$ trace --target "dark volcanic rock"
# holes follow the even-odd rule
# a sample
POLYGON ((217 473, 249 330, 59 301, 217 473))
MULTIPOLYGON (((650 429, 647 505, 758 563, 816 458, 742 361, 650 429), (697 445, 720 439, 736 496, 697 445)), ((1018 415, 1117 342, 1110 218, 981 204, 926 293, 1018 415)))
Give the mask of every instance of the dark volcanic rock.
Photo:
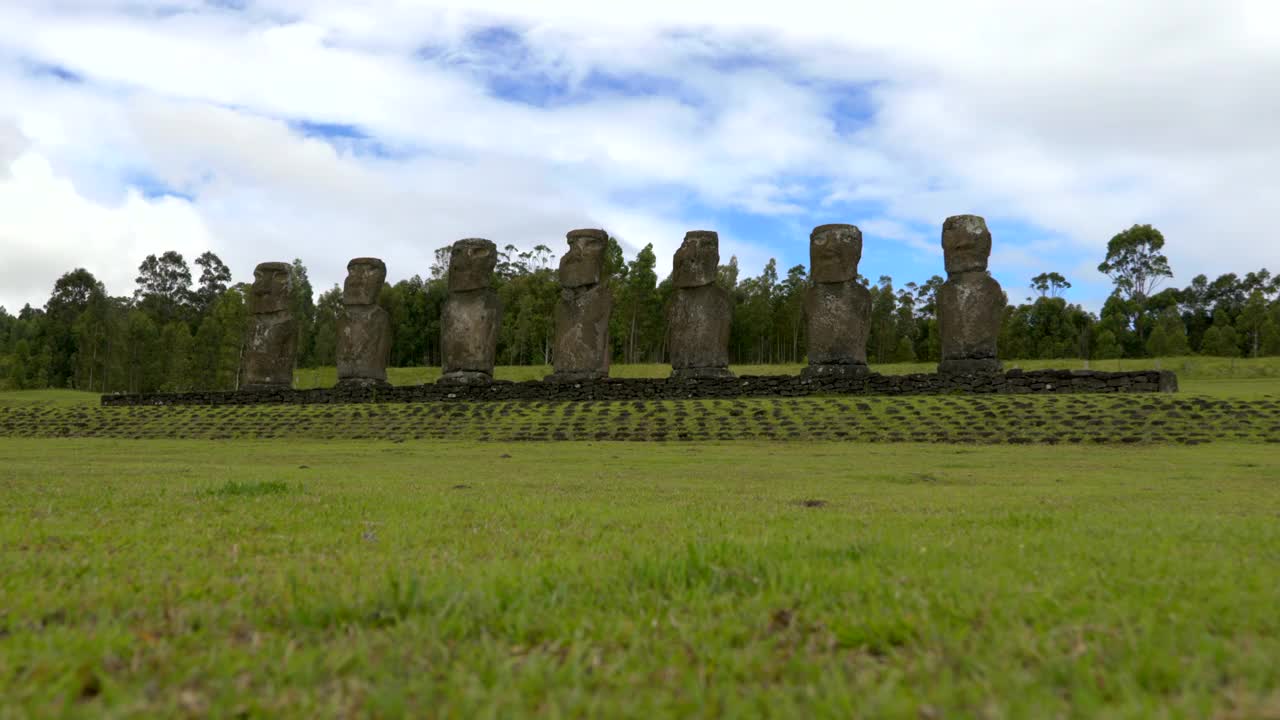
POLYGON ((604 255, 608 242, 608 234, 604 230, 592 229, 571 230, 566 236, 570 249, 560 260, 559 271, 559 280, 562 288, 572 288, 597 285, 602 281, 604 255))
POLYGON ((564 288, 555 310, 555 339, 553 361, 555 372, 546 379, 552 381, 574 382, 608 377, 610 361, 609 322, 613 301, 610 288, 603 283, 588 287, 564 288))
POLYGON ((714 284, 718 262, 718 235, 709 231, 690 231, 675 256, 676 287, 667 310, 669 353, 673 370, 672 378, 733 377, 728 368, 728 348, 732 315, 730 296, 725 290, 714 284))
POLYGON ((604 255, 609 236, 603 230, 573 230, 566 237, 571 248, 562 259, 560 266, 561 297, 555 309, 554 373, 546 379, 552 382, 576 382, 607 377, 610 363, 609 322, 613 301, 611 290, 602 280, 604 255))
POLYGON ((862 236, 858 228, 851 225, 825 225, 814 228, 810 240, 811 264, 814 283, 805 293, 804 308, 807 324, 807 351, 809 366, 803 373, 807 376, 832 375, 857 375, 866 373, 866 345, 869 329, 871 306, 871 293, 855 279, 862 251, 862 236))
POLYGON ((347 278, 344 285, 344 311, 338 318, 336 360, 339 383, 386 384, 386 369, 391 349, 391 325, 387 312, 375 303, 385 281, 386 271, 385 264, 377 258, 356 258, 349 262, 347 278))
POLYGON ((496 246, 491 241, 473 238, 456 241, 451 249, 449 275, 449 295, 443 307, 441 344, 443 363, 442 383, 484 384, 492 380, 502 309, 500 299, 491 286, 492 274, 496 261, 496 246))
POLYGON ((696 230, 687 232, 682 244, 675 253, 673 262, 672 281, 675 288, 693 288, 705 286, 714 282, 717 275, 719 255, 718 250, 718 234, 713 231, 696 230))
MULTIPOLYGON (((168 394, 119 394, 102 396, 103 406, 297 404, 468 401, 524 401, 529 404, 505 405, 499 414, 525 415, 525 408, 537 409, 544 402, 585 401, 619 401, 636 403, 616 415, 620 421, 635 416, 631 410, 647 410, 645 416, 658 411, 640 401, 693 398, 780 398, 816 395, 904 395, 1005 394, 1141 393, 1170 392, 1177 380, 1170 371, 1109 372, 1052 370, 1012 371, 981 375, 918 374, 885 376, 872 373, 864 375, 834 373, 813 377, 781 376, 753 376, 686 379, 607 379, 576 384, 535 381, 521 382, 494 382, 484 373, 457 372, 459 382, 377 388, 342 385, 333 388, 294 390, 284 387, 267 388, 254 392, 199 392, 168 394)), ((859 412, 866 412, 870 406, 858 405, 859 412)), ((758 409, 753 414, 763 416, 766 410, 758 409)))
POLYGON ((997 345, 1006 299, 999 283, 987 273, 987 263, 991 248, 991 237, 982 217, 970 215, 949 217, 943 225, 942 242, 948 278, 939 289, 936 298, 942 357, 938 371, 945 373, 992 373, 1000 370, 997 345))
POLYGON ((496 245, 490 240, 478 238, 470 238, 457 241, 451 246, 448 276, 448 288, 450 292, 462 292, 491 287, 493 271, 497 260, 496 245))
POLYGON ((863 248, 863 240, 861 232, 856 226, 844 224, 829 224, 815 227, 811 233, 810 242, 811 267, 810 278, 814 283, 842 283, 855 279, 863 248))
POLYGON ((287 263, 269 262, 260 264, 254 270, 255 279, 251 292, 251 320, 243 360, 244 390, 256 390, 292 387, 296 351, 298 327, 288 308, 290 289, 290 267, 287 263))
POLYGON ((440 381, 447 381, 449 375, 460 372, 479 373, 492 378, 495 362, 496 346, 502 311, 501 303, 496 291, 491 288, 484 288, 463 292, 451 293, 445 302, 442 315, 442 337, 443 375, 440 381))

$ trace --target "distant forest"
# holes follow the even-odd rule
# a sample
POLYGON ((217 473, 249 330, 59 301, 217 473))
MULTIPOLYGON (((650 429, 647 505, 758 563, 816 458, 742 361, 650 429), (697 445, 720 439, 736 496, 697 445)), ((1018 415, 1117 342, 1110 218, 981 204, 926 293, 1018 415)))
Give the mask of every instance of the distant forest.
MULTIPOLYGON (((143 259, 132 295, 114 297, 87 269, 73 269, 57 280, 43 308, 24 307, 15 315, 0 307, 0 387, 15 389, 55 387, 107 392, 180 391, 202 389, 236 389, 248 320, 247 283, 233 283, 230 270, 210 251, 194 259, 194 270, 178 252, 143 259)), ((1280 355, 1280 279, 1264 269, 1244 275, 1196 276, 1187 287, 1158 289, 1173 274, 1162 253, 1164 238, 1150 225, 1137 225, 1113 237, 1100 268, 1116 285, 1098 316, 1063 298, 1071 282, 1058 272, 1048 271, 1029 279, 1028 288, 1005 288, 1007 297, 1031 292, 1033 300, 1007 306, 999 346, 1003 359, 1163 357, 1197 354, 1220 356, 1280 355)), ((734 304, 730 361, 740 364, 803 363, 806 343, 802 299, 808 278, 803 264, 781 273, 771 259, 757 277, 742 277, 735 257, 719 268, 719 283, 731 293, 734 304)), ((541 244, 525 253, 510 245, 500 252, 495 282, 505 307, 497 354, 499 365, 550 364, 553 332, 553 309, 559 296, 554 253, 541 244)), ((666 356, 664 310, 672 287, 669 279, 659 281, 651 244, 627 261, 619 243, 611 237, 605 265, 616 297, 611 330, 615 363, 665 362, 666 356)), ((896 286, 889 276, 863 280, 873 295, 868 356, 870 363, 936 361, 940 354, 934 298, 942 276, 896 286)), ((440 364, 440 316, 446 293, 448 248, 438 249, 428 277, 415 276, 384 287, 379 300, 393 319, 393 367, 440 364)), ((299 368, 334 365, 337 319, 343 310, 340 286, 315 294, 302 260, 294 260, 292 310, 299 323, 299 368)))

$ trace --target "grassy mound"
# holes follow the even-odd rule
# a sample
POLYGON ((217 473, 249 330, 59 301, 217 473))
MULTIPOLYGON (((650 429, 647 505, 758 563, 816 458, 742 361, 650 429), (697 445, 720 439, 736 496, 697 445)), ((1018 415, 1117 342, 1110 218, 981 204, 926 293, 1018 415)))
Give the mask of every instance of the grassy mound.
POLYGON ((1080 444, 1170 442, 1194 444, 1211 441, 1280 442, 1280 399, 1234 400, 1175 395, 988 396, 835 397, 719 400, 440 403, 283 406, 139 407, 48 406, 0 407, 0 437, 42 437, 163 439, 293 439, 541 441, 589 440, 648 441, 825 440, 873 442, 1016 443, 1080 444))

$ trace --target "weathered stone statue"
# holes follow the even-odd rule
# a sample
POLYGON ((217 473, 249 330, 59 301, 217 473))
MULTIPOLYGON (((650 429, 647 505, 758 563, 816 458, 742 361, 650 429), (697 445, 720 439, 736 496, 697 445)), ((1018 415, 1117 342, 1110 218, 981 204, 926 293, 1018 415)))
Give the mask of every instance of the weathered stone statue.
POLYGON ((734 377, 728 369, 728 351, 732 309, 728 292, 715 284, 719 258, 717 233, 713 231, 689 231, 674 256, 673 271, 674 292, 667 313, 669 350, 674 378, 703 378, 734 377))
POLYGON ((443 374, 438 382, 460 384, 487 384, 492 383, 497 341, 502 311, 500 298, 491 286, 497 255, 496 244, 486 239, 472 238, 456 241, 451 248, 448 276, 449 296, 444 305, 442 317, 442 340, 443 374))
POLYGON ((391 348, 391 324, 387 312, 376 303, 386 277, 386 267, 382 260, 375 258, 355 258, 349 262, 343 294, 344 311, 337 321, 337 371, 340 385, 387 385, 386 370, 391 348))
POLYGON ((992 240, 984 219, 973 214, 948 217, 942 229, 942 243, 948 280, 939 288, 936 301, 941 342, 941 358, 939 373, 984 373, 1001 371, 997 353, 997 342, 1006 303, 1006 298, 998 282, 988 274, 987 269, 992 240))
POLYGON ((603 275, 605 253, 608 243, 608 235, 604 230, 581 229, 568 232, 567 239, 570 249, 561 259, 559 270, 561 297, 555 309, 554 373, 545 379, 551 382, 578 382, 606 378, 608 374, 610 361, 609 322, 613 301, 611 290, 603 275))
POLYGON ((802 372, 802 376, 859 375, 867 374, 866 349, 870 323, 871 292, 857 280, 857 268, 862 252, 862 235, 857 226, 842 224, 816 226, 810 237, 810 259, 812 285, 807 289, 804 300, 808 341, 807 350, 809 366, 802 372))
POLYGON ((280 262, 261 263, 255 268, 250 300, 251 321, 243 361, 243 390, 292 388, 298 330, 289 308, 291 282, 289 264, 280 262))

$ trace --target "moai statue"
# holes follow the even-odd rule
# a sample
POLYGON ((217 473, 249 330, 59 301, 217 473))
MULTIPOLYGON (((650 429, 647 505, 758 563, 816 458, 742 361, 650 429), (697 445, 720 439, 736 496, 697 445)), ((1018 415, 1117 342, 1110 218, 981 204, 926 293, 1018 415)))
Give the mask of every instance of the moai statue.
POLYGON ((250 327, 243 359, 243 390, 253 390, 292 388, 295 363, 298 327, 289 309, 291 283, 289 263, 267 262, 258 265, 255 269, 250 301, 250 327))
POLYGON ((545 379, 550 382, 577 382, 607 378, 610 361, 609 322, 613 301, 611 290, 603 275, 604 258, 608 243, 608 235, 604 230, 580 229, 568 232, 567 239, 570 249, 561 259, 559 270, 561 297, 555 309, 554 373, 545 379))
POLYGON ((734 377, 728 369, 728 351, 732 310, 728 292, 715 284, 719 258, 717 233, 713 231, 689 231, 674 256, 673 271, 674 292, 667 311, 669 351, 673 378, 709 378, 734 377))
POLYGON ((982 216, 960 215, 947 218, 942 229, 942 244, 948 280, 938 289, 936 302, 941 342, 941 361, 938 368, 940 373, 988 373, 1001 371, 1001 364, 997 358, 997 341, 1007 300, 999 283, 988 274, 987 267, 992 244, 991 235, 982 216))
POLYGON ((444 305, 442 316, 442 340, 443 374, 438 382, 456 384, 490 384, 493 379, 497 339, 501 320, 501 303, 496 291, 492 288, 492 277, 497 259, 496 244, 486 239, 472 238, 457 241, 452 245, 448 275, 449 295, 444 305))
POLYGON ((809 365, 801 374, 806 377, 837 375, 846 376, 867 374, 866 347, 870 325, 871 293, 857 279, 857 268, 861 258, 863 243, 861 231, 854 225, 831 224, 816 227, 810 235, 811 285, 807 290, 804 299, 804 310, 807 321, 807 352, 809 365))
POLYGON ((338 319, 337 332, 337 369, 339 385, 387 385, 386 370, 391 348, 391 325, 388 313, 376 303, 386 277, 386 267, 382 260, 375 258, 355 258, 349 262, 343 293, 344 311, 338 319))

